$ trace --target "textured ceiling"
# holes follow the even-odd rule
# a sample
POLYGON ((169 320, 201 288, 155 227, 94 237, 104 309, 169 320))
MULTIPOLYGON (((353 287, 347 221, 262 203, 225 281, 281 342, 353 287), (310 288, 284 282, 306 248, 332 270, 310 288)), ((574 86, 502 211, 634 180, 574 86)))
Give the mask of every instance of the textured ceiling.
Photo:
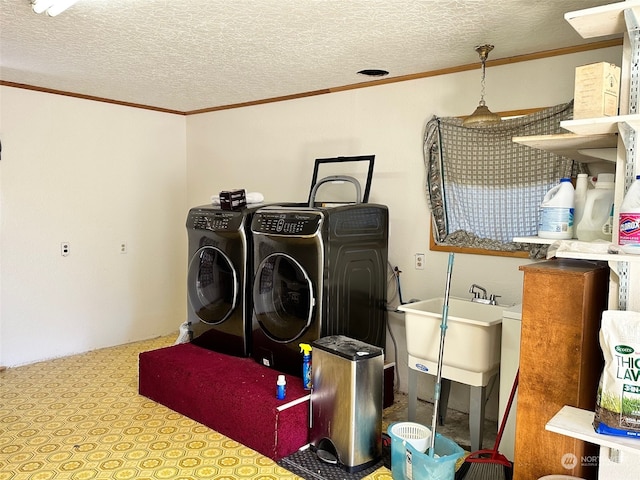
POLYGON ((369 68, 388 69, 391 78, 479 62, 473 46, 487 42, 496 45, 488 60, 492 60, 593 42, 581 38, 564 19, 564 12, 616 2, 601 0, 207 0, 81 0, 56 18, 32 13, 29 0, 0 0, 0 80, 183 112, 254 101, 355 84, 372 80, 355 72, 369 68))

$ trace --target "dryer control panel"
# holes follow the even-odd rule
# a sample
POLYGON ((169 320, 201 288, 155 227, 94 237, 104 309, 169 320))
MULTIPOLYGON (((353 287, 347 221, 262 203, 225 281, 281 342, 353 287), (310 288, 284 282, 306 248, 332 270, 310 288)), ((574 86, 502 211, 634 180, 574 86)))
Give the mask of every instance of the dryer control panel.
POLYGON ((303 236, 311 236, 319 232, 323 221, 323 217, 322 213, 315 211, 303 212, 305 211, 267 211, 261 210, 256 213, 252 222, 252 232, 258 233, 303 236))

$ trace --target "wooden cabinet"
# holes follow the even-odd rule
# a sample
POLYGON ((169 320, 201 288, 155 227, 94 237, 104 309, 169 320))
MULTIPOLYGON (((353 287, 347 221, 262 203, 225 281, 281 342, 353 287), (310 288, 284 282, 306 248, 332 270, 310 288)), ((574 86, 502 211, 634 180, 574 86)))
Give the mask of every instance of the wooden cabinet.
POLYGON ((609 270, 606 264, 570 259, 557 259, 519 267, 524 273, 520 357, 520 378, 517 407, 514 470, 514 480, 532 480, 551 474, 572 475, 587 479, 596 479, 598 447, 589 443, 545 430, 546 423, 565 405, 594 410, 598 383, 603 363, 598 339, 601 315, 607 304, 609 280, 609 270), (575 468, 568 468, 571 462, 575 462, 575 468))

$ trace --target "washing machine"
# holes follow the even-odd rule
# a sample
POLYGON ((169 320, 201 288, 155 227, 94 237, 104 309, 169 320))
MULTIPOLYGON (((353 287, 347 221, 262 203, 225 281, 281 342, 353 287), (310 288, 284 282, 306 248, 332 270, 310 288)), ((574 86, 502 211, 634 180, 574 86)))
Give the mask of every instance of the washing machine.
POLYGON ((190 341, 197 345, 226 354, 245 357, 250 356, 251 308, 251 290, 253 263, 252 246, 250 226, 253 214, 262 205, 245 208, 237 211, 225 210, 209 205, 192 208, 188 214, 186 225, 188 236, 188 256, 189 260, 187 281, 188 311, 187 321, 190 341))
POLYGON ((260 363, 290 375, 301 376, 302 357, 298 344, 309 343, 327 335, 342 335, 384 348, 386 321, 386 276, 388 249, 388 210, 386 206, 366 203, 357 203, 327 207, 265 206, 254 214, 251 226, 254 243, 254 258, 255 266, 253 287, 252 342, 252 356, 260 363))

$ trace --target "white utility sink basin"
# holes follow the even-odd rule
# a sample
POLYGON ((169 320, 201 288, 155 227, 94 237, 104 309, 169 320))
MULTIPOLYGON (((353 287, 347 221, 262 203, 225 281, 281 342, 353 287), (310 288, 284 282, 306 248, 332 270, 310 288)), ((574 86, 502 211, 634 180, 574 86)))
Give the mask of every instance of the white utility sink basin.
MULTIPOLYGON (((469 300, 450 297, 448 305, 447 326, 443 362, 443 377, 470 385, 486 385, 490 377, 497 373, 500 361, 502 316, 504 307, 473 302, 469 300)), ((427 300, 399 306, 398 309, 405 312, 405 321, 409 367, 436 376, 440 341, 440 328, 444 298, 438 297, 427 300)))

